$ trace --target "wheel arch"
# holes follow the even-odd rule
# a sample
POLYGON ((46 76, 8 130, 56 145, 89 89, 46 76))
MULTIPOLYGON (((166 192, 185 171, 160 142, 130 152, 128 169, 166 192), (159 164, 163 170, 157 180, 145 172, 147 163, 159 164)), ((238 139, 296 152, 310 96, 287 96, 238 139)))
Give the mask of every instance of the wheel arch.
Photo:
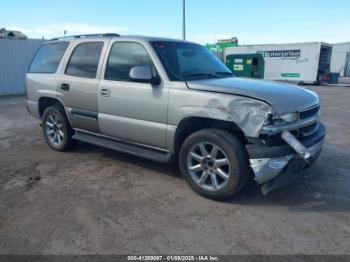
POLYGON ((43 96, 45 97, 40 97, 38 101, 38 110, 40 118, 42 118, 42 116, 46 108, 53 105, 57 104, 62 107, 63 111, 64 109, 64 107, 62 101, 61 101, 57 98, 53 97, 49 97, 43 96))
POLYGON ((210 128, 221 129, 227 131, 232 134, 236 136, 243 144, 247 144, 247 140, 245 136, 243 131, 238 127, 238 125, 233 122, 226 121, 209 118, 203 117, 188 117, 181 120, 176 129, 173 143, 174 143, 173 149, 177 156, 183 143, 186 139, 188 137, 192 134, 200 130, 210 128))

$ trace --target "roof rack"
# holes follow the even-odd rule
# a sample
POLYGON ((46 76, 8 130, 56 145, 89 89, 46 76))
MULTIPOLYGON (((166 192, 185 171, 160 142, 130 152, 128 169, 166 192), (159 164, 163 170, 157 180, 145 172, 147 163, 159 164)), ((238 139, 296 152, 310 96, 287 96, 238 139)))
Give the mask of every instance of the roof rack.
POLYGON ((72 38, 74 39, 79 38, 96 37, 119 37, 120 35, 116 33, 103 33, 99 34, 88 34, 76 35, 68 36, 53 38, 49 41, 54 41, 62 39, 67 39, 72 38))

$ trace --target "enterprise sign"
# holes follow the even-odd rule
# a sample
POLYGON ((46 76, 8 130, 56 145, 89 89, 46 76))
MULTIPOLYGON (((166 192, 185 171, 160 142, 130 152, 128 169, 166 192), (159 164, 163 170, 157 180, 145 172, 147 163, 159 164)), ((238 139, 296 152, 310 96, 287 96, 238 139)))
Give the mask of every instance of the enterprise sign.
POLYGON ((264 51, 264 57, 275 58, 299 58, 301 53, 301 51, 300 49, 297 49, 293 50, 286 50, 268 51, 264 51))

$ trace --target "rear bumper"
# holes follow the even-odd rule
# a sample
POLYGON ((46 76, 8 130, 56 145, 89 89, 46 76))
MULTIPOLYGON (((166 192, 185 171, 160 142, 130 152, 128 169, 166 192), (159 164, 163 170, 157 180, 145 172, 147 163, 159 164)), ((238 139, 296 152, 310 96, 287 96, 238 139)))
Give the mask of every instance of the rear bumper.
POLYGON ((27 100, 26 103, 26 108, 30 115, 31 115, 36 118, 40 119, 39 109, 38 104, 38 102, 30 100, 27 100))
POLYGON ((257 144, 251 144, 246 146, 247 150, 249 154, 251 167, 255 175, 255 179, 257 183, 262 185, 261 189, 264 195, 276 189, 284 186, 292 182, 299 176, 299 172, 307 168, 313 164, 321 153, 326 134, 325 128, 321 123, 318 129, 313 135, 298 140, 302 146, 304 146, 308 153, 308 158, 303 157, 301 153, 296 151, 287 143, 280 146, 268 146, 257 144))

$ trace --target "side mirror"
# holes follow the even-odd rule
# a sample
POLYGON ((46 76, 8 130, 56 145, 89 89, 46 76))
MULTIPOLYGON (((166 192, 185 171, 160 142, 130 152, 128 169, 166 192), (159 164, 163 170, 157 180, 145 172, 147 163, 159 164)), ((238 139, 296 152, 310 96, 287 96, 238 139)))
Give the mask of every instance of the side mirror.
POLYGON ((130 80, 137 82, 146 83, 152 83, 150 84, 156 85, 160 84, 160 78, 157 76, 153 76, 151 68, 147 66, 134 66, 130 71, 129 76, 130 80))

